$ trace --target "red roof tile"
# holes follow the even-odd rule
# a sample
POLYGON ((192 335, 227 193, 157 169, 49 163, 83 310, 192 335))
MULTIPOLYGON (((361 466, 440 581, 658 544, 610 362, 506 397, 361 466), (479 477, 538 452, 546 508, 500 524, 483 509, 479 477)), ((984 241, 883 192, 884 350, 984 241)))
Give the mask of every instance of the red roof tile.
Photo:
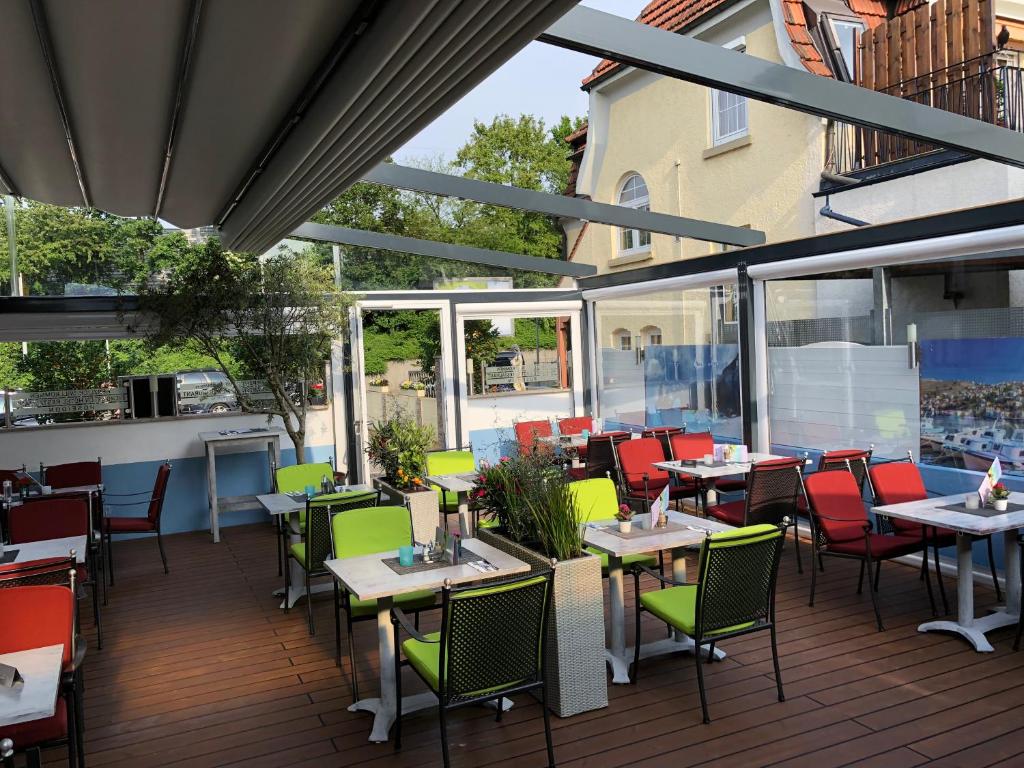
MULTIPOLYGON (((674 32, 682 29, 725 4, 729 0, 653 0, 642 11, 636 21, 661 29, 674 32)), ((784 21, 792 46, 806 69, 814 74, 831 77, 831 73, 809 35, 802 0, 782 0, 784 21)), ((885 0, 846 0, 848 6, 872 29, 887 18, 885 0)), ((584 88, 620 69, 620 63, 605 59, 583 81, 584 88)), ((898 0, 900 13, 928 1, 926 0, 898 0)))

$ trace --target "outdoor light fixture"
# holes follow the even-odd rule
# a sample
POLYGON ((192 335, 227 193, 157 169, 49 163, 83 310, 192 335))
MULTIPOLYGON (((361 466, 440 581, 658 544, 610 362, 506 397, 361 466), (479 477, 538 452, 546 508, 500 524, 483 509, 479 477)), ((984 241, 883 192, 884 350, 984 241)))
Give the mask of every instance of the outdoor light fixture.
POLYGON ((919 349, 917 331, 917 327, 915 323, 911 323, 907 325, 906 331, 908 352, 908 367, 911 369, 917 368, 919 364, 919 349))

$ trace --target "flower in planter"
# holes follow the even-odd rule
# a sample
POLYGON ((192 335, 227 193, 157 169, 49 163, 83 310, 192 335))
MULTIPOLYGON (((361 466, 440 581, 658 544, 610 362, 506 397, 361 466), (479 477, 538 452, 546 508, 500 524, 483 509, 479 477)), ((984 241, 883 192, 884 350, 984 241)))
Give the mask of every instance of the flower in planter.
POLYGON ((991 490, 990 495, 991 499, 996 500, 1005 500, 1009 498, 1010 492, 1002 482, 995 484, 991 490))
POLYGON ((618 521, 627 522, 633 518, 635 512, 626 504, 620 504, 615 516, 618 521))

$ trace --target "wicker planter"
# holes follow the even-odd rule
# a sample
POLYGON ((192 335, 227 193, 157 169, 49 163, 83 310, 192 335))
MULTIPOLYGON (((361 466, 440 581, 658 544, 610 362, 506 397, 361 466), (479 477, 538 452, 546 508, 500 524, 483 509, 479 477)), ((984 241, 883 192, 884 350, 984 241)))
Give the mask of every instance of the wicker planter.
MULTIPOLYGON (((551 709, 561 718, 608 706, 608 699, 605 660, 605 638, 602 575, 599 557, 585 555, 579 558, 556 563, 551 608, 548 624, 548 644, 545 670, 551 709)), ((550 559, 488 529, 478 529, 476 535, 480 540, 531 565, 531 570, 541 570, 550 567, 550 559)))
POLYGON ((438 494, 430 489, 412 492, 396 489, 381 478, 377 478, 373 480, 374 487, 380 488, 382 492, 382 503, 407 506, 411 514, 414 537, 416 541, 425 542, 431 541, 435 538, 436 528, 444 523, 440 519, 438 494))

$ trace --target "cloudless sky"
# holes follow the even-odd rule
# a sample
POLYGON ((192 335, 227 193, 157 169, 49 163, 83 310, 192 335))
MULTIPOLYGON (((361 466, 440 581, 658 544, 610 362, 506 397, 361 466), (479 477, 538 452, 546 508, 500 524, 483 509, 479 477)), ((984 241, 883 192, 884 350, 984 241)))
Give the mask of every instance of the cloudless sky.
MULTIPOLYGON (((587 96, 580 88, 581 81, 598 63, 599 59, 538 42, 532 42, 395 153, 396 162, 443 157, 449 161, 471 133, 474 119, 487 122, 499 114, 517 115, 527 113, 542 117, 548 126, 555 124, 564 113, 572 117, 587 114, 587 96)), ((632 19, 636 18, 649 0, 585 0, 580 4, 632 19)))

